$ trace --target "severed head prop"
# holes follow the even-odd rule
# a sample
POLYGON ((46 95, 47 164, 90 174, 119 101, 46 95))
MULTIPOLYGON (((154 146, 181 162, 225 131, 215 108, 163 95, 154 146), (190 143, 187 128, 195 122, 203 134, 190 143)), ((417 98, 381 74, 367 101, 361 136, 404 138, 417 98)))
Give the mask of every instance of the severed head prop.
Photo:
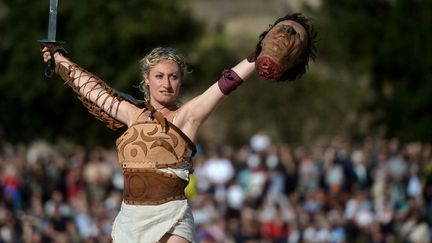
POLYGON ((308 67, 309 60, 315 58, 315 41, 317 35, 312 26, 309 19, 299 14, 292 14, 278 19, 269 29, 265 31, 260 35, 260 39, 257 45, 255 55, 255 67, 259 75, 263 79, 273 81, 290 81, 298 79, 303 75, 308 67))

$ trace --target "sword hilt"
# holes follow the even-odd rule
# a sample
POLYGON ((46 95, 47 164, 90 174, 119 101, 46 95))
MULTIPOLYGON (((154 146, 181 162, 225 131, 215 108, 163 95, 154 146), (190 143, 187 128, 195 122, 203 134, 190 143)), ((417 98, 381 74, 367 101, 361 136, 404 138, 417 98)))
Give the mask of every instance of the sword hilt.
MULTIPOLYGON (((53 74, 55 71, 55 60, 53 54, 55 54, 50 52, 51 59, 47 62, 47 65, 45 69, 44 74, 46 77, 51 78, 53 74)), ((60 46, 60 44, 65 43, 63 42, 52 41, 46 40, 40 40, 37 42, 42 43, 42 45, 50 44, 54 44, 60 46)))
POLYGON ((55 70, 54 71, 55 67, 55 62, 53 56, 51 56, 51 58, 47 63, 47 67, 45 69, 44 73, 46 77, 51 78, 55 70))

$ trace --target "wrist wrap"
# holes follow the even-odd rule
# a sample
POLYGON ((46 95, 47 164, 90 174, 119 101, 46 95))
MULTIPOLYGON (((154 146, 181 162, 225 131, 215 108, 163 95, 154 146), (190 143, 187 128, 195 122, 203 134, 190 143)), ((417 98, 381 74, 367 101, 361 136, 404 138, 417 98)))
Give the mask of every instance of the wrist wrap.
POLYGON ((228 95, 229 94, 244 82, 242 78, 238 76, 238 74, 231 69, 228 70, 224 70, 222 75, 220 79, 218 80, 218 84, 219 88, 224 95, 228 95))

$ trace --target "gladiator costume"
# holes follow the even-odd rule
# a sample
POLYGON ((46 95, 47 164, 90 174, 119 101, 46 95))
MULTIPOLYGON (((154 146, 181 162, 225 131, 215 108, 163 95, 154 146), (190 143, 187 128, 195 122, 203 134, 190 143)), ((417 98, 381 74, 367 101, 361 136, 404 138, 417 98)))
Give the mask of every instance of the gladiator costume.
POLYGON ((121 166, 124 174, 124 201, 126 204, 143 205, 158 205, 169 201, 186 199, 184 192, 187 182, 181 179, 174 174, 164 172, 156 169, 177 168, 183 168, 192 169, 192 157, 195 152, 195 148, 193 142, 169 121, 165 121, 165 127, 157 121, 150 121, 146 122, 138 122, 129 127, 127 131, 117 139, 117 145, 119 160, 121 166))
MULTIPOLYGON (((109 87, 99 78, 73 63, 65 64, 61 62, 56 64, 55 72, 63 78, 74 90, 90 113, 106 123, 111 129, 118 129, 126 125, 114 118, 121 102, 131 102, 141 109, 136 119, 143 113, 149 114, 149 121, 137 121, 130 125, 127 129, 116 141, 119 163, 123 171, 124 179, 124 186, 122 207, 113 223, 112 236, 114 242, 157 242, 167 233, 174 234, 193 242, 194 224, 191 210, 187 202, 184 190, 188 183, 189 173, 193 171, 192 158, 196 151, 194 143, 178 128, 147 102, 134 99, 109 87)), ((52 56, 58 51, 63 52, 60 46, 48 46, 52 56)))
MULTIPOLYGON (((193 170, 192 158, 195 153, 195 147, 193 143, 183 132, 162 116, 158 116, 162 120, 154 119, 150 121, 133 123, 116 141, 118 152, 119 162, 122 168, 124 176, 124 187, 122 208, 114 223, 112 237, 115 242, 125 242, 129 240, 136 242, 156 242, 168 232, 180 236, 193 242, 193 229, 194 225, 191 211, 187 204, 184 190, 188 183, 189 172, 193 170)), ((154 108, 147 103, 143 111, 149 109, 151 114, 155 114, 154 108)))

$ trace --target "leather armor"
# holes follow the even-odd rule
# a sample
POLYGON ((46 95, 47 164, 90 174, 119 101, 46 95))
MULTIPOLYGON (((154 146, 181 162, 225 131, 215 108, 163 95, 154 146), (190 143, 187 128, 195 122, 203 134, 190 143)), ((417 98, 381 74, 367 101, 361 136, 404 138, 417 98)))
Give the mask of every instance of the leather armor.
POLYGON ((147 121, 134 124, 124 133, 117 139, 118 158, 124 174, 124 202, 129 204, 155 205, 174 200, 185 199, 184 190, 188 182, 173 174, 157 170, 170 167, 177 167, 192 170, 193 168, 192 158, 196 151, 195 146, 191 140, 179 129, 171 123, 167 121, 168 129, 165 129, 161 124, 156 121, 147 121))

